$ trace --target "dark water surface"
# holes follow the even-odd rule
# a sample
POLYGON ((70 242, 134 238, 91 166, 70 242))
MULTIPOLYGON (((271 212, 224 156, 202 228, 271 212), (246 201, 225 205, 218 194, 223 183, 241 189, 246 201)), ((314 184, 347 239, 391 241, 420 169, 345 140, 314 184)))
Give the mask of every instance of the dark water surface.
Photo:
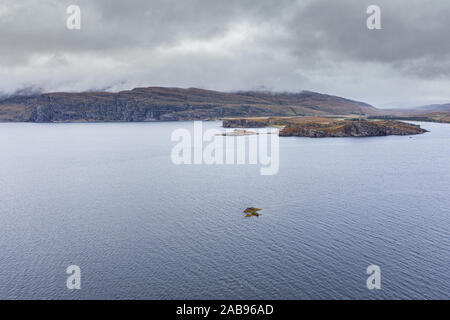
MULTIPOLYGON (((169 156, 174 143, 169 140, 175 128, 193 128, 190 122, 168 123, 22 124, 0 124, 0 299, 140 298, 159 299, 321 299, 450 298, 450 125, 421 123, 430 133, 409 137, 339 138, 280 138, 280 170, 276 176, 261 176, 257 165, 174 165, 169 156), (82 271, 82 290, 69 291, 66 287, 66 267, 73 264, 80 266, 82 271), (380 265, 382 272, 382 289, 370 291, 366 288, 366 267, 371 264, 380 265), (241 211, 250 205, 263 208, 263 217, 244 219, 241 211)), ((204 127, 220 127, 220 122, 208 122, 204 127)))

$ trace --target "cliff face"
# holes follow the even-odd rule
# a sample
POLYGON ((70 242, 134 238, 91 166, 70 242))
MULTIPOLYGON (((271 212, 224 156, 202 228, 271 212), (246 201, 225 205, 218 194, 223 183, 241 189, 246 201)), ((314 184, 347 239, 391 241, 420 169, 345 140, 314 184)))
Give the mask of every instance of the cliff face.
POLYGON ((265 127, 270 125, 283 126, 279 133, 280 136, 318 137, 361 137, 376 136, 399 135, 412 135, 428 132, 417 125, 392 120, 384 121, 373 121, 349 119, 345 120, 339 120, 327 118, 309 117, 283 118, 270 117, 272 118, 248 119, 228 119, 224 120, 223 126, 231 128, 236 127, 244 128, 248 127, 253 128, 265 127))
POLYGON ((297 94, 281 93, 276 94, 256 92, 225 93, 211 90, 150 87, 151 88, 137 88, 132 90, 115 93, 103 92, 69 93, 49 93, 26 97, 20 96, 12 97, 0 101, 0 121, 20 121, 43 122, 76 121, 148 121, 214 119, 226 117, 286 116, 332 114, 377 114, 378 110, 367 104, 338 97, 309 92, 302 92, 297 94))

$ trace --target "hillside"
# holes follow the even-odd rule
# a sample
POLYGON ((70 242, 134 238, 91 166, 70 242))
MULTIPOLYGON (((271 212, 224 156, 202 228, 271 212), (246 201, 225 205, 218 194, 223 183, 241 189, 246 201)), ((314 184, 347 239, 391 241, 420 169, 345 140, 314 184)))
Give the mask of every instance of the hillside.
POLYGON ((96 92, 68 93, 62 92, 41 94, 33 96, 14 96, 0 101, 0 121, 55 122, 100 121, 148 121, 214 119, 226 117, 294 116, 326 115, 377 114, 379 110, 367 104, 339 97, 306 91, 295 93, 235 92, 229 93, 194 88, 184 89, 179 88, 147 87, 114 93, 108 92, 96 92))

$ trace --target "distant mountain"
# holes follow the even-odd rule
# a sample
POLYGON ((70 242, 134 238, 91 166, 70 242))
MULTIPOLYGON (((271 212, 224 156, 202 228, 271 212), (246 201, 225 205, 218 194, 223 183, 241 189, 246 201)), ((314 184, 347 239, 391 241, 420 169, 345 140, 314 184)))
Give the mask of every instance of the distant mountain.
POLYGON ((450 112, 450 103, 448 104, 434 104, 418 106, 403 108, 382 109, 381 111, 386 114, 421 114, 439 112, 450 112))
POLYGON ((369 115, 368 118, 389 119, 393 119, 407 121, 424 121, 431 122, 450 123, 450 104, 433 104, 429 105, 407 108, 401 109, 395 109, 385 110, 377 115, 369 115))
POLYGON ((422 112, 426 113, 431 112, 450 112, 450 103, 448 104, 435 104, 422 106, 410 108, 409 110, 416 112, 422 112))
POLYGON ((146 121, 216 119, 226 117, 290 116, 315 115, 323 115, 378 114, 379 110, 368 104, 339 97, 307 91, 296 93, 280 93, 258 92, 254 91, 229 93, 193 88, 186 89, 159 87, 148 87, 115 93, 107 92, 93 92, 71 93, 64 92, 48 93, 27 96, 21 95, 13 96, 0 101, 0 121, 56 122, 63 121, 75 122, 80 121, 146 121))

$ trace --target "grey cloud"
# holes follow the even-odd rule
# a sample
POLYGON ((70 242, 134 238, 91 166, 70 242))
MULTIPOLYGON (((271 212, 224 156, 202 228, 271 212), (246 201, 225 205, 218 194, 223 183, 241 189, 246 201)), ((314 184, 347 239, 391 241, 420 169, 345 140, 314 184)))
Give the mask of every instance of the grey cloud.
POLYGON ((450 83, 450 42, 446 40, 450 27, 450 3, 445 0, 436 0, 431 3, 424 0, 394 1, 336 0, 154 0, 150 1, 92 0, 55 0, 31 1, 0 0, 0 92, 9 93, 26 88, 41 88, 46 91, 74 91, 100 89, 118 90, 147 85, 196 86, 220 90, 236 90, 255 89, 261 87, 284 91, 315 90, 367 101, 376 105, 389 106, 394 102, 400 104, 417 104, 421 102, 443 102, 450 99, 446 89, 450 83), (82 30, 71 31, 66 29, 66 9, 71 3, 81 6, 82 30), (375 3, 381 7, 382 30, 371 31, 366 28, 366 7, 375 3))

